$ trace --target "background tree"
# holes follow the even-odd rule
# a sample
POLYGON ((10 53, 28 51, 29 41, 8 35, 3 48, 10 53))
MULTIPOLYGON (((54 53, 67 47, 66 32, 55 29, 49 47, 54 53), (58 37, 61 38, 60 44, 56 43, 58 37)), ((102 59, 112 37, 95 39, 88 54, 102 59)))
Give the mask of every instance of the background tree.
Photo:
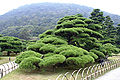
POLYGON ((117 35, 117 30, 115 26, 114 27, 114 22, 112 20, 110 16, 106 16, 106 17, 103 16, 103 12, 101 11, 99 10, 101 9, 94 9, 92 13, 91 14, 90 19, 91 19, 95 22, 93 23, 97 23, 102 26, 101 30, 98 31, 104 36, 104 37, 101 42, 104 44, 109 43, 114 44, 112 45, 117 45, 116 41, 117 35))
POLYGON ((116 39, 117 31, 115 26, 114 28, 114 23, 111 19, 110 16, 106 16, 105 19, 104 24, 103 22, 104 26, 103 31, 104 39, 104 43, 107 43, 116 44, 116 39))
POLYGON ((21 52, 23 49, 24 51, 24 45, 23 45, 21 40, 19 38, 7 36, 2 36, 4 37, 0 37, 0 45, 1 51, 7 51, 7 55, 9 56, 12 51, 16 53, 21 52))
POLYGON ((117 30, 116 35, 117 33, 116 42, 117 46, 120 48, 119 44, 120 46, 120 25, 119 23, 117 27, 116 28, 117 30))
POLYGON ((28 31, 28 30, 23 28, 21 32, 20 32, 18 36, 22 39, 29 40, 30 38, 30 31, 28 31))
POLYGON ((93 12, 92 12, 90 17, 89 18, 95 21, 93 22, 96 24, 100 24, 100 25, 104 22, 105 16, 104 18, 103 13, 104 12, 100 11, 100 9, 94 9, 93 12))

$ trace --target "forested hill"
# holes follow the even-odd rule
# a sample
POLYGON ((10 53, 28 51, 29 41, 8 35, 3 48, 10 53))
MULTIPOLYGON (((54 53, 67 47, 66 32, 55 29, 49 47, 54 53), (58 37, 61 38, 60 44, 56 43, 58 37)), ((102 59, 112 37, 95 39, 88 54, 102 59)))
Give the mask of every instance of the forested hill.
MULTIPOLYGON (((13 10, 5 14, 0 16, 0 29, 1 33, 8 35, 13 36, 16 34, 20 33, 22 30, 22 28, 28 29, 28 27, 29 26, 25 27, 22 26, 29 25, 33 25, 32 27, 30 26, 29 28, 33 31, 29 31, 33 36, 37 34, 39 34, 43 32, 48 29, 54 28, 56 24, 57 21, 61 18, 68 15, 81 14, 85 17, 89 17, 90 13, 92 12, 93 8, 88 7, 75 4, 56 3, 35 3, 37 4, 26 5, 13 10), (20 26, 21 26, 23 27, 19 27, 20 26), (17 30, 18 32, 15 31, 17 30)), ((111 14, 104 12, 105 16, 106 15, 112 16, 111 17, 115 23, 116 24, 118 24, 120 21, 120 16, 112 14, 111 14)), ((18 37, 18 35, 15 36, 18 37)))
POLYGON ((0 29, 2 29, 10 26, 19 26, 23 25, 21 26, 28 25, 37 25, 43 27, 50 26, 48 27, 53 27, 53 24, 54 26, 56 22, 61 18, 68 15, 73 15, 79 13, 83 14, 86 17, 88 17, 89 14, 92 10, 92 8, 87 7, 74 4, 68 4, 52 3, 38 3, 36 4, 26 5, 13 10, 1 16, 0 17, 0 27, 4 27, 0 29))

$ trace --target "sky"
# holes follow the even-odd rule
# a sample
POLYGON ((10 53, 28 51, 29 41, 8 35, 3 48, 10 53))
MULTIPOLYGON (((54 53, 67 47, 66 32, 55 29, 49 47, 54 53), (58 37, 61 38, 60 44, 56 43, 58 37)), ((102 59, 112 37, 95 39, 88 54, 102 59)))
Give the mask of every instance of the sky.
POLYGON ((52 2, 59 3, 57 2, 62 3, 73 3, 87 6, 95 8, 98 8, 102 10, 103 11, 105 11, 111 13, 120 15, 120 0, 0 0, 0 15, 2 15, 7 12, 13 9, 15 9, 21 6, 28 4, 37 3, 48 2, 52 2))

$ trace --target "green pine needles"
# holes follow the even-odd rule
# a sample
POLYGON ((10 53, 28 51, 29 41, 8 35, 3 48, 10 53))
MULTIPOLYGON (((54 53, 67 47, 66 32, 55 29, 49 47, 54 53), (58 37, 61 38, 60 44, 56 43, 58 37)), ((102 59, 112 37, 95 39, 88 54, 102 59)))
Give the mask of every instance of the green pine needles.
MULTIPOLYGON (((27 50, 29 51, 22 52, 18 57, 17 55, 16 62, 21 65, 20 66, 21 69, 30 69, 32 70, 45 68, 53 66, 60 67, 61 65, 64 66, 70 66, 74 65, 77 66, 84 67, 88 64, 91 64, 100 59, 104 59, 107 55, 108 57, 108 52, 105 51, 108 50, 108 44, 104 45, 102 45, 101 40, 105 37, 98 31, 101 30, 103 28, 102 25, 99 24, 100 21, 101 24, 102 20, 101 18, 96 19, 99 20, 99 22, 96 22, 94 21, 95 19, 91 18, 92 19, 84 18, 81 14, 77 14, 77 15, 68 16, 64 17, 58 21, 58 25, 56 25, 55 29, 48 30, 42 34, 39 35, 40 40, 36 41, 36 43, 31 45, 28 45, 27 50)), ((99 10, 95 10, 96 13, 90 13, 93 15, 100 11, 99 10)), ((119 49, 115 49, 117 48, 115 47, 114 51, 119 52, 119 49)), ((102 16, 102 12, 98 15, 102 16)), ((110 47, 112 45, 111 43, 110 47)))

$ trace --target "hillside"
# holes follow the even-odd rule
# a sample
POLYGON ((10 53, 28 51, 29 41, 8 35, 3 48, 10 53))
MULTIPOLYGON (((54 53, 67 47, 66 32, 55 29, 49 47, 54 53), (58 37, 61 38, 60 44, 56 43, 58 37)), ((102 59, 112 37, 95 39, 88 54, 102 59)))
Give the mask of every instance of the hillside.
MULTIPOLYGON (((13 10, 5 14, 0 16, 0 33, 11 36, 14 36, 19 37, 19 35, 18 34, 25 29, 29 34, 29 35, 33 36, 37 36, 37 35, 42 33, 43 32, 48 29, 51 29, 55 27, 57 21, 61 18, 65 16, 77 14, 81 14, 85 17, 89 17, 89 16, 92 11, 94 9, 86 6, 83 6, 75 4, 71 4, 55 3, 35 3, 37 4, 26 5, 13 10), (30 27, 26 27, 26 25, 30 25, 30 27), (32 28, 31 26, 32 24, 32 28), (30 28, 30 30, 28 29, 30 28), (20 26, 22 27, 19 27, 20 26)), ((120 16, 112 14, 105 12, 103 13, 106 15, 110 15, 113 20, 114 20, 115 24, 118 24, 120 21, 120 16)))

